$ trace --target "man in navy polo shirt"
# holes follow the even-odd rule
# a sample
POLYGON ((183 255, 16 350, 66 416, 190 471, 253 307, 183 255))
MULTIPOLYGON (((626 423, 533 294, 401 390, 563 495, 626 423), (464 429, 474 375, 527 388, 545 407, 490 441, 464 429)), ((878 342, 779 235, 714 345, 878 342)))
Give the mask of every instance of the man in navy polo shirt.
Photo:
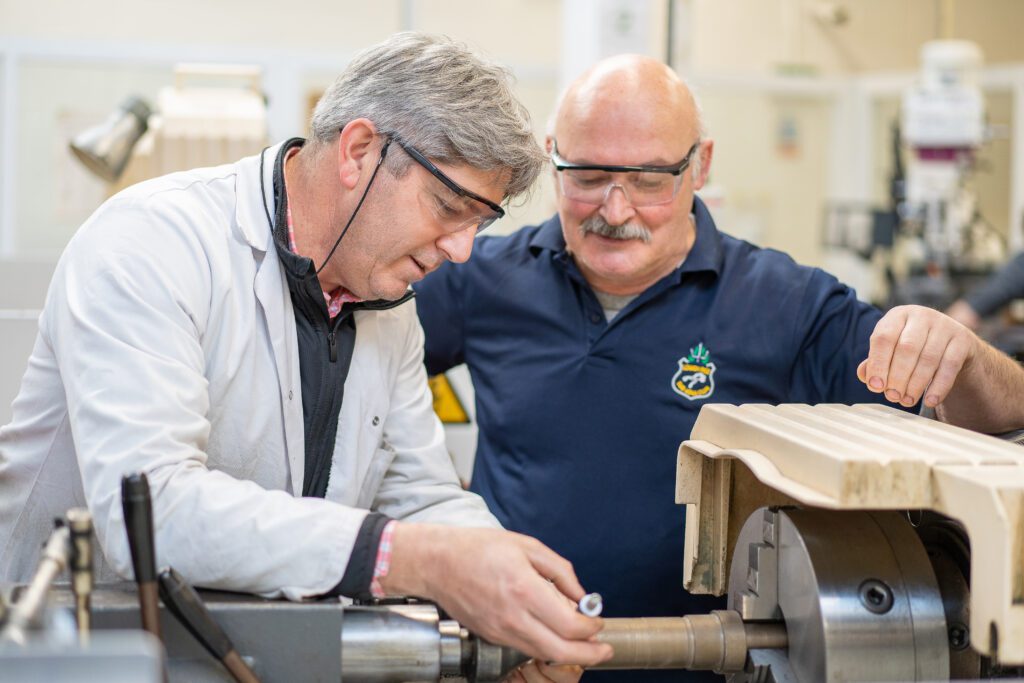
MULTIPOLYGON (((708 403, 863 402, 888 400, 912 410, 923 396, 930 406, 942 402, 965 362, 974 370, 998 370, 1019 384, 1020 373, 961 326, 935 312, 913 306, 896 309, 880 324, 881 312, 857 301, 852 291, 821 270, 799 266, 783 253, 758 248, 719 232, 704 204, 693 194, 706 180, 714 144, 702 135, 698 109, 688 89, 671 70, 648 58, 618 57, 599 64, 571 87, 560 104, 553 136, 548 139, 559 203, 559 215, 507 237, 478 239, 471 261, 457 269, 445 266, 416 287, 430 373, 467 363, 475 386, 480 435, 472 485, 506 528, 535 536, 571 561, 585 587, 605 595, 605 616, 677 615, 718 609, 725 601, 687 594, 681 587, 685 512, 674 504, 675 456, 679 443, 688 437, 700 407, 708 403)), ((592 672, 584 680, 719 680, 709 673, 651 672, 592 672)), ((972 376, 957 386, 962 414, 992 387, 972 376)), ((1024 421, 1016 412, 998 419, 1024 421)))

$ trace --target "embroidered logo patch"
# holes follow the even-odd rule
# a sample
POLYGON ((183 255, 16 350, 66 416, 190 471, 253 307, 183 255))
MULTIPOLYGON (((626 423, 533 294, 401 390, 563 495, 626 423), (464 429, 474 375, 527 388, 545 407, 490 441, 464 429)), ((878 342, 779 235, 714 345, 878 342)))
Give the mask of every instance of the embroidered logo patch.
POLYGON ((710 361, 710 351, 700 342, 696 347, 690 349, 688 355, 678 360, 679 369, 672 379, 672 388, 678 394, 691 401, 705 399, 711 396, 714 390, 714 374, 716 367, 714 363, 710 361))

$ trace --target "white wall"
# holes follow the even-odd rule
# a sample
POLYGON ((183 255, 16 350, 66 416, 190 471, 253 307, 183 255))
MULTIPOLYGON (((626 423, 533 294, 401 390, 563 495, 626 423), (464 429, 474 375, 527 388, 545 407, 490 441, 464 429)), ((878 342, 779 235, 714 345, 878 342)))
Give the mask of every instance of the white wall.
MULTIPOLYGON (((356 51, 405 28, 442 32, 472 44, 513 68, 519 94, 531 112, 540 139, 564 74, 583 69, 577 41, 600 42, 602 33, 577 8, 586 0, 386 0, 373 3, 248 0, 93 0, 0 0, 0 260, 0 297, 10 283, 31 300, 42 300, 45 278, 24 275, 18 264, 27 259, 41 262, 46 273, 71 234, 102 197, 105 189, 70 158, 64 146, 70 134, 106 115, 128 93, 151 95, 168 81, 175 61, 250 62, 264 67, 272 138, 303 133, 309 103, 356 51)), ((698 86, 717 151, 709 191, 723 228, 790 252, 802 262, 819 263, 821 217, 826 199, 848 193, 884 198, 886 104, 872 104, 876 134, 865 141, 865 172, 850 172, 860 136, 837 106, 858 92, 849 79, 916 69, 920 44, 943 34, 978 41, 989 64, 1024 62, 1024 44, 1016 35, 1024 20, 1024 3, 1019 0, 849 0, 836 2, 850 12, 847 24, 830 26, 814 17, 820 0, 675 0, 676 66, 698 86)), ((984 212, 1003 231, 1010 222, 1009 197, 1008 169, 1019 163, 1009 139, 995 142, 985 153, 992 170, 975 181, 984 212)), ((662 0, 600 0, 605 7, 627 1, 647 23, 646 44, 630 48, 660 57, 666 52, 667 4, 662 0)), ((495 231, 506 232, 549 215, 553 208, 549 178, 544 178, 528 203, 515 207, 495 231)), ((0 345, 22 354, 27 336, 20 321, 0 324, 0 345)), ((992 99, 993 121, 1010 124, 1015 116, 1005 95, 992 99)), ((0 409, 14 391, 0 373, 0 409)))
POLYGON ((47 286, 53 271, 53 263, 46 261, 19 260, 14 262, 0 260, 0 425, 6 424, 10 418, 10 404, 16 393, 35 339, 37 327, 36 321, 44 299, 47 286))

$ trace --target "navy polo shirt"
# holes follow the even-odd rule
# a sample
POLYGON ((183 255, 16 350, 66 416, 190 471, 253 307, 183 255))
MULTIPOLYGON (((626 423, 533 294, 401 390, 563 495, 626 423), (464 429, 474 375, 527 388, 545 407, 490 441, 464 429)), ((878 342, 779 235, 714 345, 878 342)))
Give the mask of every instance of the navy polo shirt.
MULTIPOLYGON (((718 232, 704 204, 695 198, 696 240, 683 264, 634 299, 608 323, 597 298, 567 253, 558 216, 508 236, 478 238, 471 259, 464 265, 447 264, 416 286, 419 313, 426 335, 426 365, 432 375, 466 362, 474 383, 480 432, 472 485, 506 528, 536 537, 572 562, 585 589, 603 594, 606 617, 677 615, 724 607, 724 600, 690 595, 682 587, 685 507, 674 504, 676 455, 680 442, 688 438, 700 408, 707 403, 856 403, 885 401, 858 382, 855 367, 867 356, 869 335, 882 313, 856 299, 854 292, 820 269, 800 266, 782 252, 760 248, 718 232)), ((622 681, 653 680, 668 673, 606 672, 622 681)), ((665 680, 681 680, 676 671, 665 680)))

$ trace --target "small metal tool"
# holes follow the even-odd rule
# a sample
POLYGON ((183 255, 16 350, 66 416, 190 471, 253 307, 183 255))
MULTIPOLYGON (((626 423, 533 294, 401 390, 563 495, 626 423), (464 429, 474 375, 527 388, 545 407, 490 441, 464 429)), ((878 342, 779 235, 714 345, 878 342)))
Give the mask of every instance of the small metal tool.
POLYGON ((578 607, 579 611, 586 616, 595 617, 599 616, 603 609, 603 603, 602 596, 598 593, 589 593, 579 600, 578 607))
POLYGON ((160 596, 168 609, 208 652, 225 666, 234 679, 240 683, 259 683, 259 679, 248 665, 243 660, 226 634, 213 618, 194 589, 172 568, 166 568, 160 572, 159 579, 160 596))
POLYGON ((88 644, 91 618, 91 597, 94 579, 92 542, 93 524, 91 515, 86 508, 74 508, 67 511, 67 519, 70 532, 71 550, 70 566, 72 590, 74 594, 76 606, 75 611, 79 637, 79 641, 83 646, 88 644))

